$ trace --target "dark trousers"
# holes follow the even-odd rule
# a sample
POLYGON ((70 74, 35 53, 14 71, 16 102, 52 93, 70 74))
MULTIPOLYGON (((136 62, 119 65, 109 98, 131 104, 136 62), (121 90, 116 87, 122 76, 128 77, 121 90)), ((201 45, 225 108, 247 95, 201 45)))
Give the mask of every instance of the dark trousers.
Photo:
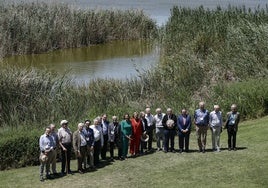
POLYGON ((184 149, 184 145, 185 147, 185 151, 189 151, 189 142, 190 134, 188 133, 180 133, 178 134, 179 138, 179 149, 182 150, 184 149))
POLYGON ((104 135, 103 136, 104 142, 103 146, 101 150, 101 157, 103 160, 106 159, 106 155, 108 143, 108 134, 104 135))
POLYGON ((236 136, 237 132, 233 129, 235 128, 229 128, 227 129, 228 139, 228 148, 236 148, 236 136))
POLYGON ((153 132, 152 128, 150 131, 149 130, 147 134, 149 135, 148 146, 148 150, 151 150, 152 148, 153 132))
POLYGON ((116 144, 118 151, 118 158, 121 158, 122 156, 122 145, 119 140, 118 142, 117 140, 116 144))
POLYGON ((175 130, 171 130, 165 129, 164 131, 165 141, 164 150, 167 151, 169 150, 169 140, 171 144, 170 150, 173 151, 174 149, 174 140, 176 132, 175 130))
POLYGON ((145 142, 141 141, 140 144, 140 152, 143 153, 144 153, 144 151, 147 147, 146 148, 147 142, 145 142))
POLYGON ((61 172, 64 173, 66 169, 66 164, 69 172, 70 170, 70 165, 71 155, 72 147, 71 143, 69 144, 62 144, 67 150, 68 151, 63 151, 62 147, 61 150, 61 159, 62 157, 61 161, 62 159, 61 166, 61 172), (66 163, 67 161, 67 165, 66 163))
POLYGON ((94 165, 97 165, 99 162, 99 157, 101 149, 101 141, 99 140, 100 141, 95 141, 94 146, 94 165))
POLYGON ((114 158, 114 149, 115 143, 113 142, 109 142, 110 146, 110 157, 113 158, 114 158))

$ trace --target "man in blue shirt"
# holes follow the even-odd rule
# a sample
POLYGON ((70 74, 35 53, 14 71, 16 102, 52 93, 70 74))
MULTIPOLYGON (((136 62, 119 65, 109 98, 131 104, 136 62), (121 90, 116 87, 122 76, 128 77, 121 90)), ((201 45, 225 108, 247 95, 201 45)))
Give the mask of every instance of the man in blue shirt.
POLYGON ((46 166, 46 177, 47 179, 51 178, 50 174, 49 173, 50 168, 50 164, 52 161, 53 155, 53 151, 56 146, 52 137, 50 134, 51 133, 51 129, 50 127, 46 127, 45 132, 40 138, 39 141, 39 145, 41 153, 40 154, 40 175, 40 181, 44 181, 43 173, 44 169, 44 166, 46 166))
POLYGON ((199 105, 199 109, 195 110, 194 117, 194 121, 196 129, 196 132, 197 140, 199 148, 199 152, 205 152, 206 144, 206 139, 209 122, 209 111, 205 109, 205 104, 204 102, 200 102, 199 105))

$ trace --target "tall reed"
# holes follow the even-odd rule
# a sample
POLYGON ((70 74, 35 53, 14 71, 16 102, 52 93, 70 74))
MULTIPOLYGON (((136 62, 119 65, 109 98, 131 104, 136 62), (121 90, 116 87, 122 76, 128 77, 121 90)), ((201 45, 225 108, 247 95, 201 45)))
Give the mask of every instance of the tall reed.
POLYGON ((62 48, 72 48, 107 42, 113 40, 123 40, 146 39, 153 37, 156 33, 156 26, 155 22, 140 10, 102 10, 80 9, 76 9, 64 4, 38 2, 34 3, 28 3, 10 4, 0 3, 0 58, 9 55, 35 53, 40 53, 62 48))

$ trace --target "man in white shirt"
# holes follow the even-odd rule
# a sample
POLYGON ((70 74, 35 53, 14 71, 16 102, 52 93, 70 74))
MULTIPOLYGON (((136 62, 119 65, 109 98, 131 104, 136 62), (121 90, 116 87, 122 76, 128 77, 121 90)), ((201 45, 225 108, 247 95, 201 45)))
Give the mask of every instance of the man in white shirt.
POLYGON ((209 124, 211 129, 212 135, 212 147, 213 151, 217 151, 220 152, 220 133, 221 135, 223 121, 222 120, 222 113, 221 113, 219 105, 214 105, 214 111, 211 112, 209 116, 209 124))
POLYGON ((93 121, 93 125, 90 126, 91 130, 92 128, 94 132, 94 164, 96 167, 99 163, 99 157, 101 150, 102 146, 103 148, 104 140, 102 130, 102 128, 99 123, 99 119, 97 118, 96 117, 93 121))
POLYGON ((164 141, 165 143, 164 136, 164 128, 162 124, 162 121, 165 114, 163 112, 162 114, 161 108, 157 108, 156 111, 156 115, 155 115, 153 120, 156 128, 156 132, 157 146, 158 151, 160 151, 163 147, 164 149, 164 141), (161 139, 162 141, 162 146, 161 143, 161 139))

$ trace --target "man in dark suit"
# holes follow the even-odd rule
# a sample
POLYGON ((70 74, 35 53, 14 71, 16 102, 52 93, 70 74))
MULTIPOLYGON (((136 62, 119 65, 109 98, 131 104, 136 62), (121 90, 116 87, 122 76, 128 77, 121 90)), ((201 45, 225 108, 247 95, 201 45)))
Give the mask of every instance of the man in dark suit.
POLYGON ((165 141, 164 151, 165 153, 169 151, 169 140, 171 144, 170 151, 174 153, 175 153, 174 144, 174 140, 176 133, 177 118, 175 114, 172 113, 172 109, 168 107, 167 112, 162 121, 162 124, 165 130, 164 129, 165 141))
POLYGON ((177 123, 178 130, 179 142, 179 151, 180 153, 184 151, 187 152, 189 151, 189 142, 191 127, 191 116, 187 113, 186 109, 182 109, 181 114, 178 118, 177 123), (185 150, 183 150, 184 146, 185 144, 185 150))
POLYGON ((237 106, 236 104, 232 104, 231 107, 231 111, 227 113, 227 119, 226 126, 225 126, 227 130, 228 136, 228 150, 236 150, 236 135, 238 130, 238 126, 240 119, 240 115, 238 111, 237 110, 237 106))
MULTIPOLYGON (((142 124, 142 134, 145 135, 147 134, 149 128, 148 125, 147 119, 145 117, 145 112, 140 112, 140 117, 142 124)), ((141 146, 141 153, 142 155, 147 148, 147 142, 141 140, 140 144, 141 146)))
MULTIPOLYGON (((94 163, 94 133, 93 129, 90 128, 91 122, 90 120, 85 120, 85 124, 83 129, 83 133, 84 133, 87 143, 87 152, 86 156, 87 160, 87 165, 91 166, 89 167, 93 169, 95 168, 94 163)), ((85 165, 86 167, 86 164, 85 165)))

